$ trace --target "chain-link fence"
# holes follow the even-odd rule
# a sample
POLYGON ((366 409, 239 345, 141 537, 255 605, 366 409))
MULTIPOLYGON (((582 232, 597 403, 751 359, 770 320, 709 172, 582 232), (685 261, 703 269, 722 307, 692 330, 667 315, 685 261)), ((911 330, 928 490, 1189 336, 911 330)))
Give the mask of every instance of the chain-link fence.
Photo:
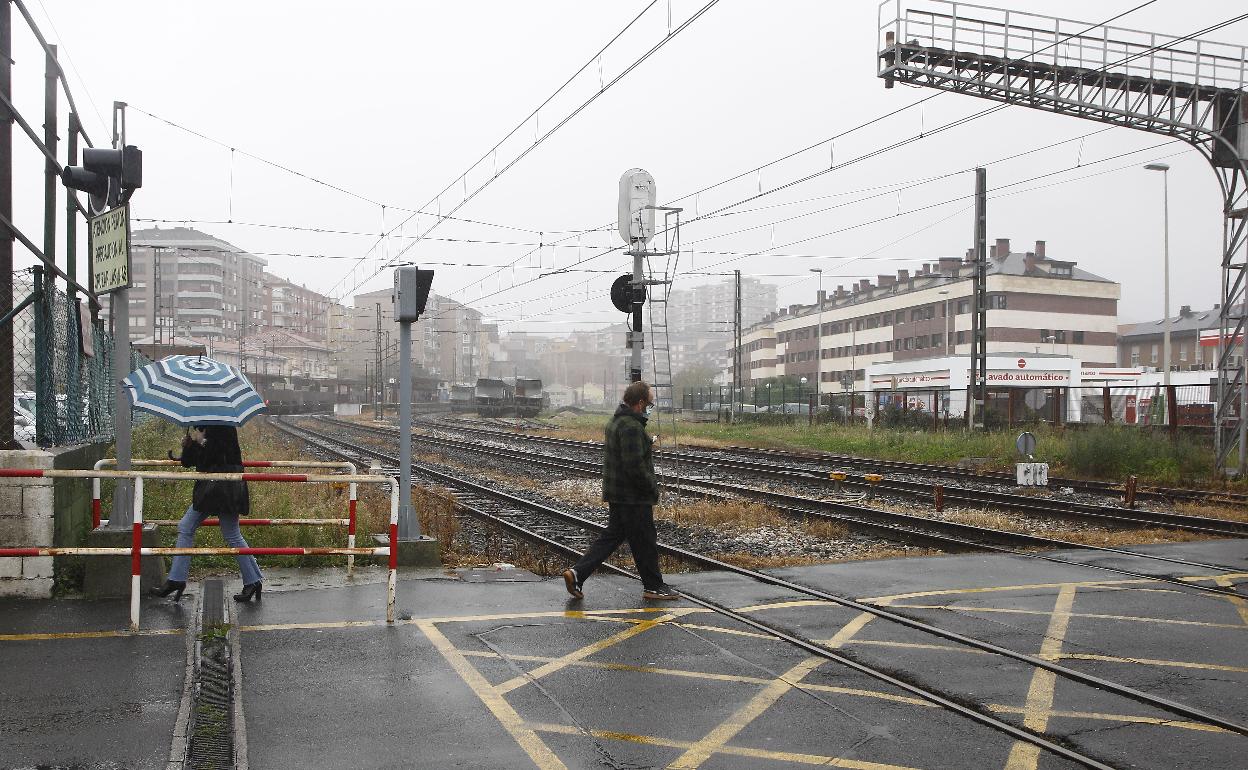
MULTIPOLYGON (((16 271, 13 276, 13 299, 15 308, 27 303, 12 319, 10 330, 0 332, 12 334, 14 370, 14 438, 44 447, 113 440, 114 436, 114 380, 111 356, 113 343, 112 336, 99 324, 84 323, 80 305, 86 299, 78 296, 73 300, 50 281, 40 268, 16 271)), ((132 369, 149 362, 140 353, 132 355, 132 369)))

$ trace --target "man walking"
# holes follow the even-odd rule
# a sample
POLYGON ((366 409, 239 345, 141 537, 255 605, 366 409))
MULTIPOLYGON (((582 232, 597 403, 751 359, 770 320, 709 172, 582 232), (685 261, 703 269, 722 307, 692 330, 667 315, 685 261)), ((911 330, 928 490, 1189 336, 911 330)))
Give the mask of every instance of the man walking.
POLYGON ((622 401, 605 429, 603 472, 603 498, 609 505, 609 521, 606 529, 574 566, 563 573, 567 590, 574 598, 583 599, 583 583, 624 541, 628 541, 636 568, 643 582, 643 599, 674 600, 680 596, 664 582, 658 563, 657 537, 653 515, 653 506, 658 500, 658 486, 653 464, 651 440, 645 431, 646 414, 654 404, 649 384, 639 381, 627 386, 622 401))

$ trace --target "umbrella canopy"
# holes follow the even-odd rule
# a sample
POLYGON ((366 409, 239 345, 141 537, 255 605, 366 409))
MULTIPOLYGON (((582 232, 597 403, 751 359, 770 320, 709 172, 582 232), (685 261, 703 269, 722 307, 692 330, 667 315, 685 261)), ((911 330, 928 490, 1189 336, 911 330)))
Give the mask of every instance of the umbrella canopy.
POLYGON ((264 401, 246 377, 237 369, 212 359, 200 356, 172 355, 132 372, 124 381, 134 407, 163 417, 183 426, 202 425, 239 426, 266 408, 264 401))

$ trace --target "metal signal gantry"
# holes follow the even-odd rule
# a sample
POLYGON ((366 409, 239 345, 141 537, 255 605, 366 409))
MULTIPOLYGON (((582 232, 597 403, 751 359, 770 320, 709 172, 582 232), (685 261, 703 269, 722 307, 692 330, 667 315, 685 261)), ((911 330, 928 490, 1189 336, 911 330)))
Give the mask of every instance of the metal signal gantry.
POLYGON ((1190 36, 1171 36, 945 0, 886 0, 880 4, 877 21, 880 37, 878 76, 890 87, 897 82, 940 89, 1179 138, 1196 148, 1211 163, 1223 193, 1222 280, 1218 342, 1215 429, 1216 456, 1219 468, 1226 468, 1231 453, 1238 449, 1236 468, 1242 478, 1248 471, 1248 444, 1245 439, 1248 390, 1245 386, 1245 361, 1248 357, 1245 300, 1248 296, 1248 62, 1248 47, 1207 41, 1190 36))

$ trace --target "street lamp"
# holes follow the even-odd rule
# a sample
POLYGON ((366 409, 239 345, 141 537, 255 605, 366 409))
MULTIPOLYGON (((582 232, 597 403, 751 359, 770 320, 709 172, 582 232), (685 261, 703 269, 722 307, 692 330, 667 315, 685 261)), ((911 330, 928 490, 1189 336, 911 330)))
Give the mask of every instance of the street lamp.
POLYGON ((1162 163, 1151 163, 1144 166, 1145 170, 1162 172, 1163 176, 1163 329, 1163 384, 1168 391, 1170 383, 1171 340, 1170 329, 1171 324, 1169 316, 1169 237, 1168 214, 1168 177, 1169 165, 1162 163))
POLYGON ((817 296, 819 304, 817 333, 816 362, 816 412, 821 399, 822 361, 822 323, 824 300, 822 289, 822 268, 810 268, 810 272, 818 274, 818 291, 817 296))

